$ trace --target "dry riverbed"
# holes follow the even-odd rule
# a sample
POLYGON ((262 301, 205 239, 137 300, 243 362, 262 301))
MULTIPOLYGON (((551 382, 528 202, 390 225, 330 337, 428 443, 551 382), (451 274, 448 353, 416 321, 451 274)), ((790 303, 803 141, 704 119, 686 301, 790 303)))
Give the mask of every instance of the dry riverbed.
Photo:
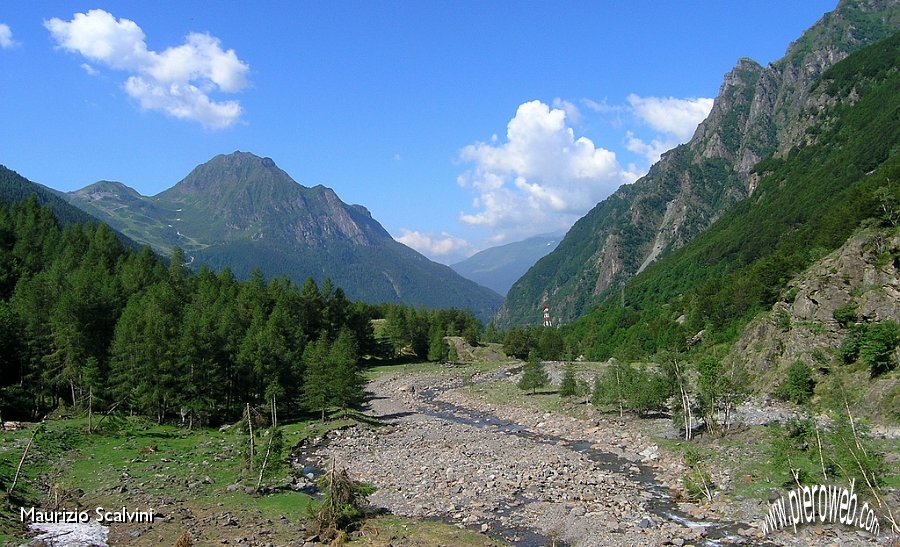
POLYGON ((620 432, 613 436, 602 426, 587 427, 576 419, 552 415, 528 416, 506 409, 497 409, 472 399, 459 390, 447 390, 461 384, 458 376, 425 374, 412 377, 391 375, 373 381, 368 388, 374 393, 371 414, 391 423, 382 429, 359 426, 333 434, 319 453, 324 466, 334 458, 339 466, 347 466, 356 478, 377 485, 378 491, 369 498, 373 504, 403 516, 446 519, 490 533, 499 533, 506 539, 522 545, 542 545, 557 539, 573 545, 657 545, 672 541, 680 545, 702 539, 704 527, 692 527, 658 517, 647 506, 654 494, 628 476, 639 471, 636 462, 660 458, 659 451, 636 432, 620 432), (502 426, 464 423, 448 419, 442 401, 520 423, 523 433, 536 432, 539 436, 509 434, 500 430, 502 426), (575 441, 592 438, 601 450, 623 455, 624 468, 598 463, 572 448, 571 442, 553 442, 552 436, 575 441))
MULTIPOLYGON (((372 504, 395 514, 415 518, 438 519, 483 532, 516 545, 548 545, 558 541, 571 545, 633 545, 754 544, 821 545, 872 544, 872 539, 847 530, 811 527, 764 538, 759 531, 762 515, 760 503, 733 504, 720 501, 702 506, 670 499, 678 496, 685 467, 680 458, 659 447, 636 421, 599 418, 582 419, 513 404, 493 404, 479 398, 463 386, 462 375, 450 369, 444 373, 388 374, 370 382, 369 389, 374 395, 369 413, 389 424, 383 427, 356 426, 331 433, 321 446, 313 448, 322 468, 333 461, 348 468, 355 478, 375 485, 379 490, 369 498, 372 504)), ((504 370, 474 376, 475 383, 502 377, 504 370)))

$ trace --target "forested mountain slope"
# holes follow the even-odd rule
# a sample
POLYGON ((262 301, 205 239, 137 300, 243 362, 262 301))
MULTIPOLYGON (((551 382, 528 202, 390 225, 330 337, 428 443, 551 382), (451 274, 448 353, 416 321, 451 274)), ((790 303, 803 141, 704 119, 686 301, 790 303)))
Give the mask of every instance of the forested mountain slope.
POLYGON ((826 72, 807 94, 819 121, 805 130, 797 146, 786 154, 759 162, 749 176, 758 183, 752 195, 735 205, 714 224, 688 244, 650 266, 625 286, 623 307, 617 294, 568 329, 568 342, 594 359, 615 355, 633 358, 675 348, 685 340, 710 344, 733 341, 742 325, 760 311, 768 310, 781 296, 789 279, 840 246, 864 222, 892 227, 900 220, 900 52, 900 33, 889 38, 855 53, 826 72))
POLYGON ((558 245, 562 235, 539 235, 521 241, 489 248, 481 251, 464 260, 451 265, 452 269, 461 275, 493 290, 501 294, 506 294, 510 286, 541 258, 553 250, 558 245))
POLYGON ((449 267, 438 264, 394 240, 363 206, 344 204, 331 189, 320 185, 308 189, 296 182, 270 159, 244 152, 218 156, 194 169, 186 178, 157 196, 146 197, 119 183, 101 182, 69 194, 71 203, 97 216, 117 229, 165 254, 176 245, 184 249, 192 265, 207 264, 216 269, 228 266, 237 276, 245 279, 256 266, 269 276, 286 274, 299 283, 310 276, 320 283, 329 277, 353 299, 369 302, 399 302, 430 307, 456 307, 471 310, 484 319, 497 309, 502 299, 498 294, 456 274, 449 267))
POLYGON ((28 198, 33 195, 38 203, 50 209, 59 221, 65 225, 79 223, 97 222, 96 218, 69 204, 60 193, 41 185, 31 182, 14 171, 0 164, 0 203, 14 203, 28 198))
POLYGON ((736 204, 757 191, 761 173, 755 168, 759 161, 774 154, 781 159, 811 138, 807 130, 821 124, 823 95, 812 93, 824 72, 853 51, 887 37, 900 28, 900 4, 895 0, 880 2, 856 0, 842 2, 789 47, 785 57, 765 68, 750 59, 741 59, 725 78, 710 115, 698 128, 691 141, 665 154, 646 176, 631 185, 624 186, 578 221, 553 253, 542 259, 511 288, 497 318, 500 325, 526 324, 540 322, 542 302, 549 302, 557 321, 567 322, 584 314, 636 274, 646 269, 651 263, 695 238, 736 204))

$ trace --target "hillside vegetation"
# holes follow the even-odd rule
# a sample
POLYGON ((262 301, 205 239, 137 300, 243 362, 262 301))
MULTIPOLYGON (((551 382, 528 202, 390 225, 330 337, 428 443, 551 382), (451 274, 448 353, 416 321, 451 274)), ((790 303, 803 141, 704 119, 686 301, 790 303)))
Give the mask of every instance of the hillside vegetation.
POLYGON ((827 72, 814 90, 823 108, 822 121, 807 130, 807 142, 782 158, 771 157, 760 162, 754 171, 761 179, 752 196, 742 201, 688 245, 647 268, 625 287, 623 308, 618 293, 566 330, 569 343, 590 358, 603 359, 614 356, 633 359, 676 347, 703 329, 705 345, 734 341, 740 327, 760 311, 767 310, 776 301, 792 277, 845 242, 858 225, 866 220, 887 225, 896 224, 900 190, 900 130, 900 71, 896 70, 900 59, 900 34, 856 53, 827 72))
MULTIPOLYGON (((543 258, 511 288, 496 318, 499 327, 539 323, 543 303, 548 301, 556 323, 567 323, 586 314, 654 262, 687 244, 723 217, 732 207, 752 196, 757 198, 761 177, 775 165, 758 165, 768 158, 786 159, 811 143, 823 143, 812 132, 838 130, 824 122, 823 115, 842 116, 828 100, 852 102, 854 77, 870 77, 847 67, 853 74, 830 74, 836 84, 850 87, 825 93, 819 86, 826 71, 851 53, 900 31, 900 10, 896 1, 876 2, 849 0, 841 2, 789 47, 785 57, 765 67, 744 57, 727 73, 709 116, 699 125, 691 141, 664 154, 646 175, 631 185, 625 185, 599 204, 573 226, 554 252, 543 258)), ((850 158, 850 165, 869 160, 865 158, 850 158)), ((864 108, 851 115, 866 116, 864 108)), ((765 238, 760 245, 772 243, 765 238)))

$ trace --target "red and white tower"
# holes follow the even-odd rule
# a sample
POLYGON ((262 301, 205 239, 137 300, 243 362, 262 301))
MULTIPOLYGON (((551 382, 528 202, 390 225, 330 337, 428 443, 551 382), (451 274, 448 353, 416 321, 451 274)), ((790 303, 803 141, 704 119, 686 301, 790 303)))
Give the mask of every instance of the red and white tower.
POLYGON ((543 309, 543 327, 552 327, 552 322, 550 316, 550 311, 549 304, 545 302, 542 307, 543 309))

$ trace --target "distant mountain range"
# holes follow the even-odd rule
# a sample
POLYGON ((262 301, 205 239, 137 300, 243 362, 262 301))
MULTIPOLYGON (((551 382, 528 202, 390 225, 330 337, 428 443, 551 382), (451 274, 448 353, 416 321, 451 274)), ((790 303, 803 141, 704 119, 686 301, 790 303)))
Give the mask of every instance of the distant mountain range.
POLYGON ((853 100, 852 96, 835 99, 814 93, 824 72, 855 51, 893 35, 900 27, 900 4, 896 1, 845 0, 790 45, 784 58, 765 67, 750 59, 741 59, 725 78, 708 119, 702 122, 689 142, 668 152, 637 182, 624 186, 577 221, 556 249, 533 267, 511 287, 496 320, 501 327, 540 322, 542 304, 547 301, 559 321, 567 322, 584 315, 649 266, 697 237, 739 203, 754 195, 764 174, 755 167, 766 157, 783 157, 814 140, 809 131, 822 121, 820 117, 832 100, 853 100))
POLYGON ((535 236, 522 241, 489 248, 481 251, 462 261, 449 265, 452 269, 464 277, 492 289, 500 294, 505 295, 514 282, 527 272, 538 260, 554 250, 562 238, 561 234, 548 234, 535 236))
POLYGON ((247 277, 257 266, 268 276, 287 275, 300 284, 309 276, 320 282, 329 277, 352 299, 370 302, 398 302, 429 307, 454 307, 471 310, 485 320, 499 307, 503 297, 393 240, 364 206, 344 204, 331 189, 320 185, 310 188, 300 185, 270 159, 243 152, 218 156, 199 166, 171 188, 150 198, 119 182, 102 181, 65 195, 70 203, 134 239, 167 255, 175 246, 182 248, 194 265, 206 264, 215 269, 228 267, 239 277, 247 277))

